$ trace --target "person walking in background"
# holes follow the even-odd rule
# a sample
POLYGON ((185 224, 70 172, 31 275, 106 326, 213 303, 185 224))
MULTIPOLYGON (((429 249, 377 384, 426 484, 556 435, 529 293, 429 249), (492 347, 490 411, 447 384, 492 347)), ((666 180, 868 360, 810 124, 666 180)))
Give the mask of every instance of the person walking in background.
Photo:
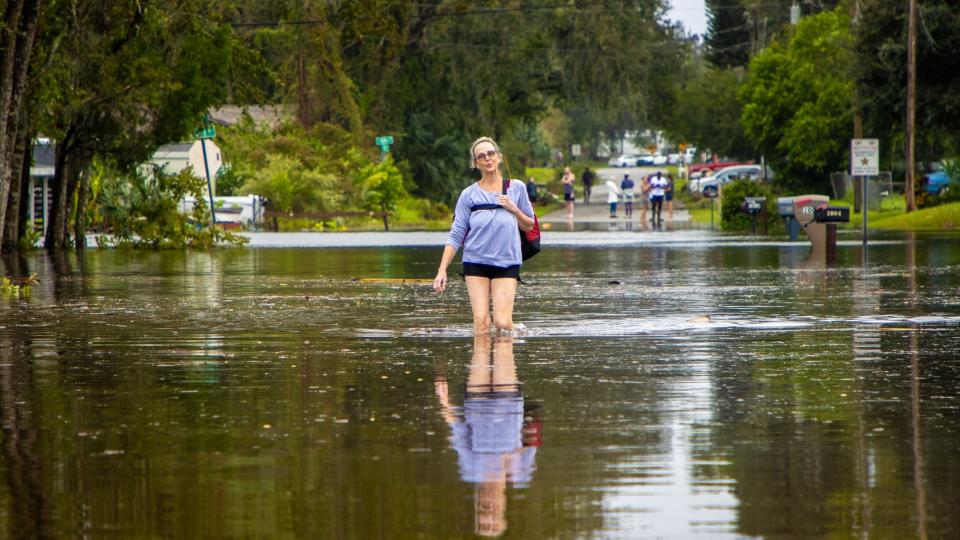
POLYGON ((625 218, 630 219, 632 218, 634 200, 634 181, 630 178, 629 174, 625 174, 620 186, 624 201, 625 218))
POLYGON ((616 218, 617 207, 620 189, 612 178, 606 181, 606 186, 608 189, 608 202, 610 206, 610 218, 616 218))
POLYGON ((572 220, 574 211, 574 201, 575 197, 574 192, 574 188, 575 176, 569 167, 565 167, 563 175, 561 179, 564 191, 564 200, 566 201, 567 215, 567 220, 572 220))
POLYGON ((492 297, 493 309, 493 324, 496 329, 510 331, 514 330, 513 315, 514 301, 522 263, 519 230, 530 231, 534 226, 534 212, 523 183, 518 180, 504 179, 499 168, 502 157, 496 144, 490 137, 481 137, 470 146, 471 161, 481 172, 481 179, 462 190, 456 205, 454 218, 433 285, 435 291, 442 294, 447 284, 447 269, 462 245, 463 272, 473 316, 475 334, 489 333, 491 327, 490 304, 492 297), (473 209, 478 206, 492 206, 496 208, 473 209))
POLYGON ((526 184, 526 188, 527 194, 532 206, 536 203, 538 196, 538 189, 535 180, 535 178, 531 176, 526 184))
POLYGON ((651 221, 658 226, 662 224, 662 213, 663 203, 665 196, 665 191, 668 184, 667 179, 663 177, 659 170, 655 177, 650 180, 650 199, 652 216, 651 221))
POLYGON ((595 173, 591 170, 589 166, 586 166, 582 174, 581 179, 583 184, 584 192, 584 204, 589 204, 592 190, 592 186, 594 182, 595 178, 595 173))
POLYGON ((641 226, 645 226, 649 204, 650 179, 653 175, 641 177, 639 200, 641 211, 641 215, 640 220, 641 226))
POLYGON ((670 174, 667 175, 668 184, 665 191, 665 199, 667 206, 668 217, 668 221, 673 221, 673 199, 675 183, 674 177, 670 174))

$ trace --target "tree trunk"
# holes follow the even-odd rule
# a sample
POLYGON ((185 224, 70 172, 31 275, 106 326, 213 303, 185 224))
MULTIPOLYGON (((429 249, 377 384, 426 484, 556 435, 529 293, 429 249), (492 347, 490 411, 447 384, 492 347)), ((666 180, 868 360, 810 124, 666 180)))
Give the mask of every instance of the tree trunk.
POLYGON ((55 251, 62 250, 65 246, 65 235, 67 215, 67 182, 69 161, 65 145, 58 145, 56 149, 55 167, 53 183, 51 206, 47 221, 44 245, 48 251, 55 251))
POLYGON ((7 201, 5 224, 2 228, 2 243, 0 243, 0 252, 18 251, 21 234, 20 223, 21 205, 25 203, 22 198, 25 191, 23 183, 29 183, 29 161, 26 166, 28 171, 26 179, 22 173, 24 161, 29 159, 25 149, 30 150, 30 139, 28 135, 28 128, 25 122, 21 122, 13 149, 13 153, 10 160, 11 167, 9 195, 7 201))
POLYGON ((21 162, 22 166, 20 173, 21 177, 21 189, 19 214, 17 224, 18 235, 17 238, 18 248, 20 247, 20 243, 29 230, 31 233, 34 225, 30 218, 30 209, 32 202, 31 196, 32 186, 30 171, 32 160, 32 143, 33 137, 28 130, 27 142, 21 162))
MULTIPOLYGON (((0 70, 0 242, 5 238, 3 231, 6 224, 7 205, 12 174, 20 168, 13 166, 17 160, 14 148, 22 120, 20 114, 28 76, 30 62, 38 27, 37 23, 42 0, 18 0, 7 4, 4 22, 6 26, 2 47, 4 47, 0 70)), ((16 212, 15 206, 10 212, 16 212)))
POLYGON ((85 166, 78 174, 76 197, 77 203, 76 205, 74 225, 74 248, 79 251, 86 247, 86 212, 88 189, 88 175, 85 166))
MULTIPOLYGON (((83 172, 84 167, 81 163, 82 160, 76 154, 71 157, 71 164, 69 170, 71 174, 66 178, 67 182, 65 217, 63 224, 64 249, 66 248, 70 238, 71 220, 71 212, 76 212, 77 209, 75 204, 77 197, 77 189, 79 185, 79 179, 83 172)), ((74 227, 74 236, 77 230, 74 227)))
POLYGON ((12 166, 8 149, 11 135, 15 133, 17 121, 13 103, 14 76, 16 64, 17 38, 23 6, 23 0, 11 0, 6 3, 3 19, 0 23, 0 240, 3 236, 3 227, 9 189, 10 174, 12 166))

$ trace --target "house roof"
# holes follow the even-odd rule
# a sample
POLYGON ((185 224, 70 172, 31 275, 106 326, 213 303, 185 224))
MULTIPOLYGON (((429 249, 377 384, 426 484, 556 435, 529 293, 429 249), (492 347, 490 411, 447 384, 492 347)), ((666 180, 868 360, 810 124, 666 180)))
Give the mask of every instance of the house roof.
POLYGON ((190 142, 191 143, 177 143, 165 145, 158 148, 154 154, 155 157, 164 153, 166 158, 171 154, 188 154, 194 143, 190 142))
POLYGON ((209 115, 211 122, 221 125, 236 125, 240 120, 245 111, 253 120, 255 124, 262 125, 266 125, 272 128, 278 127, 283 121, 283 120, 291 115, 291 107, 286 105, 243 106, 231 105, 227 105, 210 111, 209 115))

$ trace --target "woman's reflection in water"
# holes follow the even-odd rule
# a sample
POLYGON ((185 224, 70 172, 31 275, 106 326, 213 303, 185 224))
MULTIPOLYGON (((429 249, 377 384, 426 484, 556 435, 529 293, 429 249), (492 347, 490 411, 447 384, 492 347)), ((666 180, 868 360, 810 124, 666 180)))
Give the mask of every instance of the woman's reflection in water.
POLYGON ((444 418, 452 429, 451 444, 458 454, 459 471, 462 480, 475 484, 475 533, 484 536, 500 536, 506 529, 506 486, 509 481, 517 487, 524 487, 530 482, 535 466, 535 453, 541 442, 542 419, 538 405, 524 402, 521 383, 517 379, 512 336, 497 336, 491 339, 490 335, 475 335, 473 355, 462 409, 451 407, 449 400, 448 384, 443 376, 438 376, 435 386, 444 418))

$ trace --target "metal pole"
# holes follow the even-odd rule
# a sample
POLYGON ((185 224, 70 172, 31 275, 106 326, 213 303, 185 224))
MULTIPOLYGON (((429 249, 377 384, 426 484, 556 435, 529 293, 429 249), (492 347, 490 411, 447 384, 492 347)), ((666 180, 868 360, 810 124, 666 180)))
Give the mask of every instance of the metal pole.
POLYGON ((868 186, 867 182, 868 178, 867 176, 860 177, 862 199, 861 203, 862 217, 863 239, 863 245, 867 247, 868 241, 868 186))
POLYGON ((205 138, 200 138, 201 143, 204 166, 208 189, 212 225, 215 229, 216 225, 215 210, 214 198, 208 164, 207 155, 205 144, 205 138))

